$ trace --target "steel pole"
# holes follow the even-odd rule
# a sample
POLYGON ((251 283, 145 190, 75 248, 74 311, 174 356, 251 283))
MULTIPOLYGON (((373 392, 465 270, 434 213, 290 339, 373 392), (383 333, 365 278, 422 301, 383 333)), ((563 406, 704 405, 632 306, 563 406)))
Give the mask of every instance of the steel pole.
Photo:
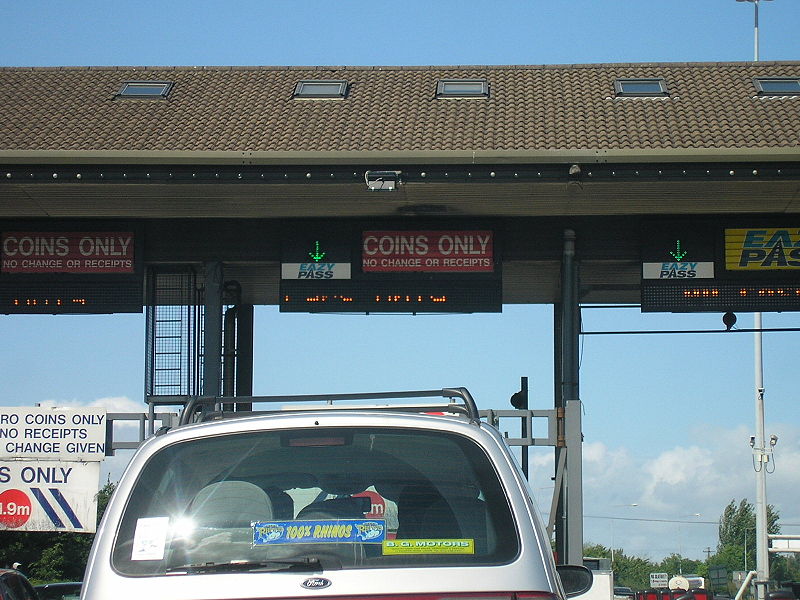
POLYGON ((222 284, 223 274, 222 263, 217 261, 205 263, 205 278, 203 326, 203 373, 202 394, 208 396, 218 396, 221 390, 222 368, 221 354, 222 350, 222 284))
MULTIPOLYGON (((754 352, 756 437, 754 449, 754 461, 756 476, 756 592, 757 600, 765 600, 769 576, 768 537, 766 495, 766 473, 768 456, 765 450, 764 406, 763 361, 762 342, 762 313, 757 311, 754 315, 754 352)), ((759 0, 754 0, 754 62, 759 62, 759 0)))
POLYGON ((755 0, 754 3, 754 61, 757 62, 759 61, 759 0, 755 0))
POLYGON ((566 556, 563 557, 568 564, 583 565, 583 505, 582 482, 582 439, 581 410, 579 394, 579 314, 578 291, 578 271, 575 258, 575 232, 569 229, 564 231, 564 243, 562 261, 562 343, 561 396, 564 408, 564 434, 566 449, 566 476, 562 489, 566 492, 562 497, 566 520, 566 556))
POLYGON ((756 479, 756 503, 755 507, 756 517, 756 578, 757 600, 764 600, 766 593, 766 588, 769 578, 768 543, 766 493, 766 475, 768 463, 768 457, 765 447, 763 362, 762 343, 762 313, 754 314, 754 356, 755 386, 755 415, 756 425, 755 442, 753 450, 756 479))

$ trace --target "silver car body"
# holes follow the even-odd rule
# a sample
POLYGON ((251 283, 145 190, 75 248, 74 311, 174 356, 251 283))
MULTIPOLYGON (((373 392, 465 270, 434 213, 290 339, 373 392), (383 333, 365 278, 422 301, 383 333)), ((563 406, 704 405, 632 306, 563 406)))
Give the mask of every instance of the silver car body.
MULTIPOLYGON (((445 414, 416 414, 371 408, 367 411, 353 408, 348 410, 307 410, 241 417, 181 426, 145 441, 134 454, 110 501, 96 535, 86 571, 81 598, 85 600, 197 600, 334 597, 338 596, 371 597, 376 595, 465 594, 499 598, 496 594, 524 592, 557 600, 565 597, 553 560, 548 538, 531 496, 528 485, 503 438, 494 427, 463 415, 445 414), (311 569, 304 571, 233 572, 177 571, 169 573, 136 574, 121 572, 112 559, 121 523, 148 463, 165 450, 189 442, 223 439, 227 436, 263 432, 337 430, 341 428, 387 428, 463 436, 485 453, 500 482, 512 514, 519 541, 517 554, 501 564, 451 565, 427 565, 423 563, 391 568, 372 568, 311 569)), ((447 461, 443 455, 435 460, 447 461)))

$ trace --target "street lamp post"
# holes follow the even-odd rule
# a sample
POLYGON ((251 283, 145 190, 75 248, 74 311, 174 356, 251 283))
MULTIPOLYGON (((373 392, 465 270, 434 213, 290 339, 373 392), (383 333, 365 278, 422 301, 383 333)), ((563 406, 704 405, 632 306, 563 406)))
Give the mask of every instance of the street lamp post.
POLYGON ((759 58, 759 1, 772 1, 770 0, 737 0, 737 2, 749 2, 754 4, 754 61, 758 62, 759 58))
MULTIPOLYGON (((757 600, 765 600, 767 582, 769 578, 768 541, 766 501, 766 463, 769 459, 765 449, 764 420, 764 395, 762 345, 762 313, 757 311, 754 315, 755 395, 756 434, 753 446, 753 457, 756 474, 756 504, 755 509, 756 515, 756 594, 757 600)), ((754 62, 759 62, 759 4, 761 0, 736 0, 740 2, 751 2, 754 6, 754 62)))

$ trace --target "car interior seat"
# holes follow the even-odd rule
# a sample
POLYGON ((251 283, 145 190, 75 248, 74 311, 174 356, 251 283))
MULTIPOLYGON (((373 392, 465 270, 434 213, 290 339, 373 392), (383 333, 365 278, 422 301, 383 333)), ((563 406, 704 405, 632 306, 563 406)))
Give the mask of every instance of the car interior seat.
POLYGON ((441 496, 433 502, 425 509, 421 520, 420 529, 424 537, 436 539, 452 538, 459 539, 470 539, 474 541, 476 554, 484 554, 494 546, 494 537, 487 509, 486 502, 478 497, 478 490, 472 486, 455 486, 445 491, 446 495, 441 496))
POLYGON ((306 520, 317 519, 326 520, 349 519, 361 519, 371 510, 371 500, 367 497, 343 497, 325 500, 312 503, 303 508, 297 515, 297 520, 306 520))
POLYGON ((198 527, 236 528, 247 527, 254 521, 273 520, 273 510, 272 503, 267 493, 257 486, 251 483, 243 481, 221 481, 209 485, 201 489, 192 500, 189 513, 198 527))
POLYGON ((294 518, 294 502, 291 496, 285 491, 277 487, 270 487, 264 489, 272 503, 273 519, 278 520, 290 520, 294 518))
MULTIPOLYGON (((362 519, 371 509, 371 500, 367 497, 353 497, 352 494, 361 493, 367 486, 363 475, 335 473, 326 475, 319 478, 319 485, 324 493, 340 497, 313 502, 299 511, 294 520, 307 520, 334 521, 350 519, 362 519)), ((342 561, 346 561, 351 564, 362 564, 367 553, 366 544, 350 542, 346 543, 327 542, 316 544, 314 550, 319 553, 338 556, 342 561)))
POLYGON ((423 530, 423 520, 427 510, 436 503, 442 500, 441 495, 429 482, 413 482, 404 486, 397 499, 398 520, 397 539, 406 539, 424 538, 431 537, 423 530))

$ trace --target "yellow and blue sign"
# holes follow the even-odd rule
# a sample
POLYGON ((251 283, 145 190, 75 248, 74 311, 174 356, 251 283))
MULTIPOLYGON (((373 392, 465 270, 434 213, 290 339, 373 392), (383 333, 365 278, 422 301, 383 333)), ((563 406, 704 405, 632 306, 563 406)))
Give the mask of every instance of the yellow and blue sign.
POLYGON ((800 228, 765 228, 725 229, 725 261, 727 270, 748 271, 800 270, 800 228))
POLYGON ((474 539, 440 539, 396 539, 383 541, 382 546, 382 554, 387 555, 428 554, 474 554, 475 550, 474 539))
POLYGON ((275 521, 253 523, 253 546, 275 544, 314 543, 380 543, 384 541, 386 536, 386 526, 384 520, 349 519, 344 520, 275 521))

